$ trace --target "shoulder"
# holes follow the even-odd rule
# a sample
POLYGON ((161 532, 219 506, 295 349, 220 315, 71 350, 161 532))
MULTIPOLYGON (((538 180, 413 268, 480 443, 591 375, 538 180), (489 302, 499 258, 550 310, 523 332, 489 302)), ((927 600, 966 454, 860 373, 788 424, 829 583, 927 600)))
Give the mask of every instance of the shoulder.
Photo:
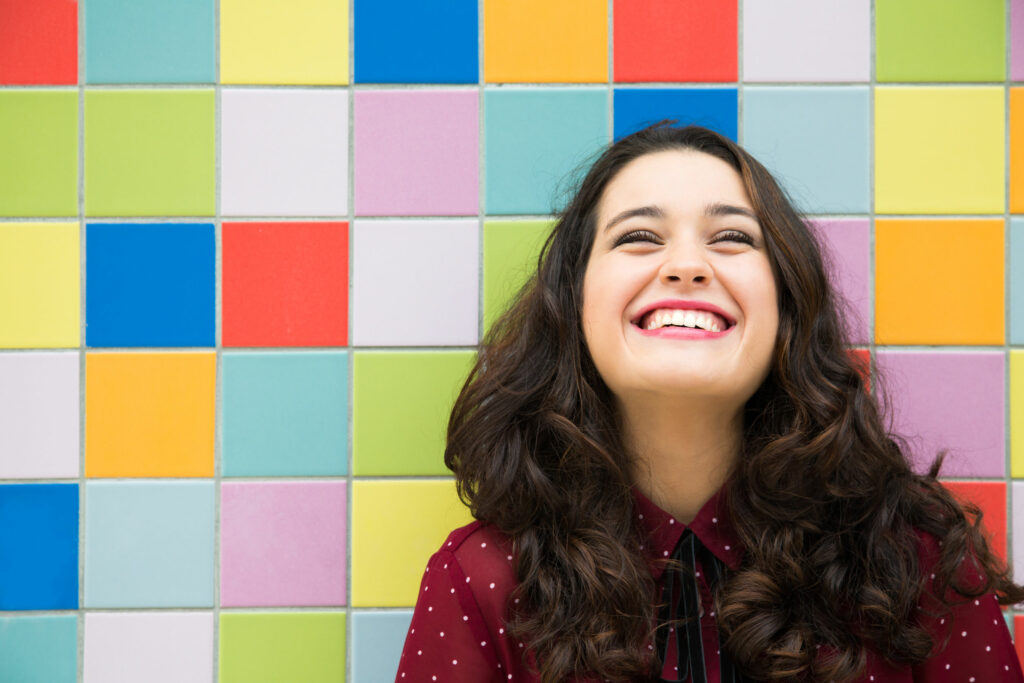
POLYGON ((491 525, 477 521, 452 531, 431 559, 430 568, 445 571, 450 575, 453 584, 470 589, 474 600, 483 612, 495 615, 503 615, 508 607, 507 600, 517 583, 514 565, 513 545, 511 540, 491 525))

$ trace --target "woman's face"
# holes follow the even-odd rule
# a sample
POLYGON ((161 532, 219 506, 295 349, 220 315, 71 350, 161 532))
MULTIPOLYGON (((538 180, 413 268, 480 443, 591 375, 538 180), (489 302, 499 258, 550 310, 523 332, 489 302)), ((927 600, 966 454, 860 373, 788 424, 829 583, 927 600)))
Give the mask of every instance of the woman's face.
POLYGON ((648 154, 631 161, 608 183, 598 207, 596 232, 583 283, 582 326, 588 348, 600 375, 620 401, 656 395, 706 399, 743 405, 768 374, 779 324, 776 285, 762 231, 739 175, 727 162, 701 152, 672 150, 648 154))

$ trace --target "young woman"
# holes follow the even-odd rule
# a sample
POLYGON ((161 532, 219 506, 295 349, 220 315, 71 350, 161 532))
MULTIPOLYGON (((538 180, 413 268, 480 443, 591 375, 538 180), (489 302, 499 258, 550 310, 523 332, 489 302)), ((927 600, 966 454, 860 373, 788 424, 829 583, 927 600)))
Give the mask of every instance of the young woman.
POLYGON ((537 275, 490 334, 451 414, 445 460, 478 521, 452 533, 428 564, 398 672, 397 681, 730 681, 765 680, 864 681, 1024 681, 999 605, 1024 599, 985 541, 977 509, 963 510, 935 479, 941 457, 927 475, 915 474, 890 434, 858 366, 845 349, 843 328, 815 240, 768 172, 736 144, 704 128, 658 125, 616 142, 595 162, 545 245, 537 275))

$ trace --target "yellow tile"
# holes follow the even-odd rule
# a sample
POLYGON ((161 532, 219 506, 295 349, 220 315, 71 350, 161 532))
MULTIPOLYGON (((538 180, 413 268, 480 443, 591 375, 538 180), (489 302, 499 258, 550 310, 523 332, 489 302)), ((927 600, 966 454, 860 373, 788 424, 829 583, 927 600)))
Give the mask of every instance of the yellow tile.
POLYGON ((86 477, 212 477, 214 472, 215 353, 86 353, 86 477))
POLYGON ((875 303, 876 342, 883 344, 958 344, 999 345, 1004 343, 1004 221, 1000 219, 877 219, 875 231, 876 260, 875 303))
POLYGON ((1004 89, 1000 87, 880 87, 875 90, 875 209, 877 213, 1003 213, 1005 193, 1004 89))
POLYGON ((220 0, 220 82, 233 84, 347 84, 349 69, 349 13, 347 0, 220 0))
POLYGON ((80 255, 78 223, 0 223, 0 348, 55 348, 78 347, 80 338, 80 255))
POLYGON ((357 481, 353 484, 352 521, 352 582, 351 605, 355 607, 378 606, 414 606, 422 576, 428 560, 452 530, 473 521, 468 510, 459 500, 452 481, 357 481))
POLYGON ((1024 350, 1011 350, 1009 354, 1010 374, 1010 412, 1009 429, 1011 436, 1011 476, 1015 478, 1024 478, 1024 350))
POLYGON ((608 78, 608 44, 607 3, 590 0, 488 0, 484 4, 484 74, 486 82, 606 82, 608 78))

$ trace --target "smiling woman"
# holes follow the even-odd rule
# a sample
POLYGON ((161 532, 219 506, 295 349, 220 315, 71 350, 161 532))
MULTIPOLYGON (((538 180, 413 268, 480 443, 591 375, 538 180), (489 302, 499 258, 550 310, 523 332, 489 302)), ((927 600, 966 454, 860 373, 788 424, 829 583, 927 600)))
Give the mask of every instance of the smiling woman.
POLYGON ((936 480, 940 458, 927 476, 914 473, 846 349, 842 326, 815 240, 766 169, 731 141, 704 128, 657 125, 616 142, 594 163, 546 244, 536 275, 488 337, 450 416, 446 462, 478 521, 454 532, 429 562, 399 668, 398 681, 656 680, 705 682, 758 680, 909 681, 1024 681, 999 606, 1024 599, 985 541, 977 509, 962 509, 936 480))

